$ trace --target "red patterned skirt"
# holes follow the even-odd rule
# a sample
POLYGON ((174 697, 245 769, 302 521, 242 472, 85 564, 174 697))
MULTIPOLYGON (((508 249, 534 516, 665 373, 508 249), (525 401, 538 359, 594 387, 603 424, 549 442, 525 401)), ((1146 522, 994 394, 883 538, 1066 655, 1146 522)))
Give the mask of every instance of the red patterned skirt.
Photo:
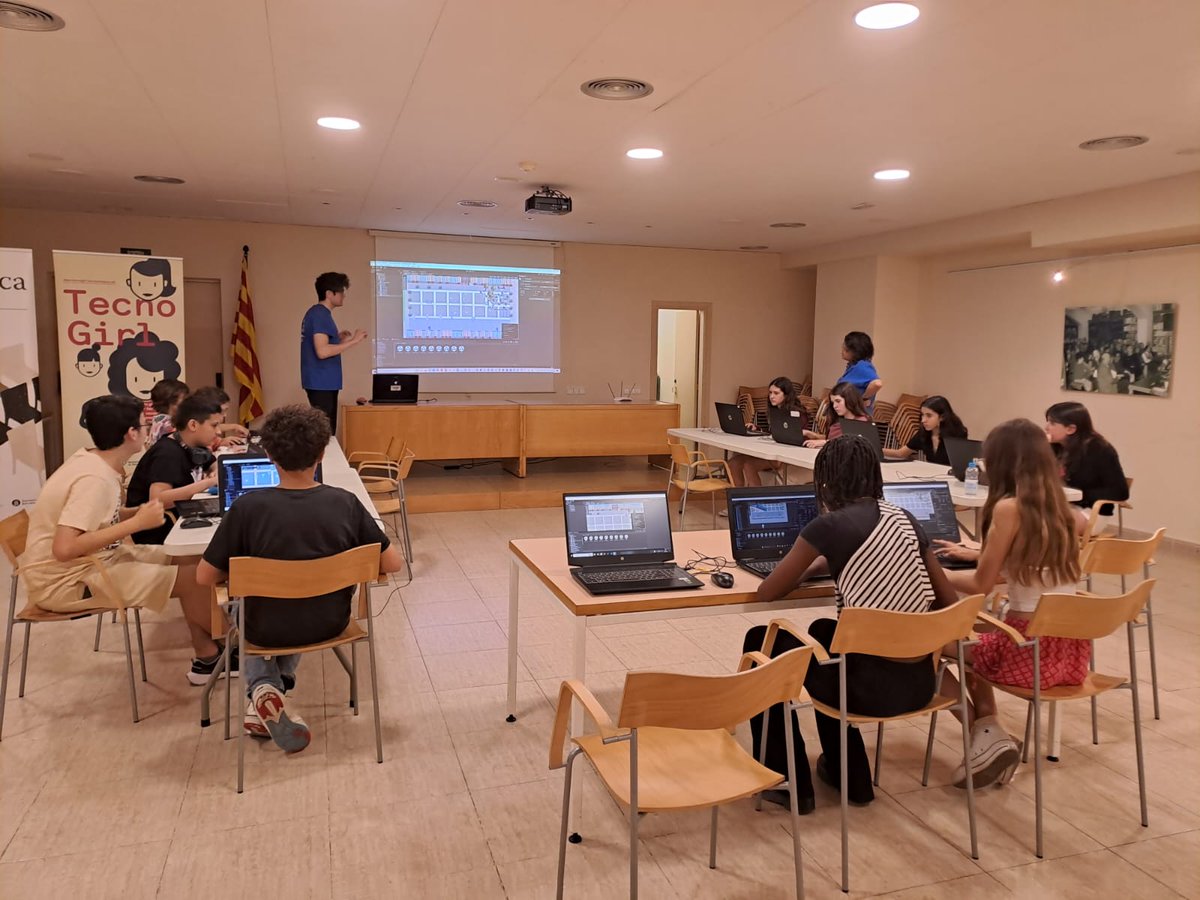
MULTIPOLYGON (((972 667, 977 674, 992 682, 1027 688, 1033 688, 1033 649, 1017 647, 1003 631, 981 633, 980 642, 972 648, 972 667)), ((1086 640, 1051 637, 1041 637, 1040 642, 1040 689, 1045 689, 1061 685, 1077 685, 1083 683, 1088 673, 1091 650, 1090 642, 1086 640)), ((1004 619, 1006 623, 1026 637, 1029 620, 1011 614, 1004 619)))

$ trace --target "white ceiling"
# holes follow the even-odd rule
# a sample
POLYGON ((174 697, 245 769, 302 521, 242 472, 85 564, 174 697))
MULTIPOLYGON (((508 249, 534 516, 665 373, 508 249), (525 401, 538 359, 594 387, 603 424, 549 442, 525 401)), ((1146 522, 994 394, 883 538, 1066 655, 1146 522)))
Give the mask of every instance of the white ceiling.
POLYGON ((393 0, 33 0, 67 20, 66 29, 49 35, 0 31, 0 188, 6 206, 720 249, 761 243, 778 252, 1200 169, 1200 2, 1196 0, 917 0, 923 16, 905 30, 872 33, 853 26, 852 16, 867 0, 393 0), (647 99, 618 103, 588 99, 578 85, 605 75, 644 79, 656 87, 647 99), (525 217, 522 202, 541 183, 563 189, 575 199, 569 217, 525 217), (1146 146, 1110 154, 1079 151, 1082 140, 1128 132, 1151 137, 1146 146), (314 125, 320 114, 361 119, 360 132, 332 132, 314 125), (874 183, 872 171, 897 165, 914 171, 906 184, 874 183), (625 149, 649 145, 666 151, 661 161, 629 161, 625 149), (137 173, 186 178, 183 187, 136 183, 137 173), (460 199, 495 200, 498 209, 464 211, 460 199), (770 229, 776 221, 806 221, 804 230, 770 229))

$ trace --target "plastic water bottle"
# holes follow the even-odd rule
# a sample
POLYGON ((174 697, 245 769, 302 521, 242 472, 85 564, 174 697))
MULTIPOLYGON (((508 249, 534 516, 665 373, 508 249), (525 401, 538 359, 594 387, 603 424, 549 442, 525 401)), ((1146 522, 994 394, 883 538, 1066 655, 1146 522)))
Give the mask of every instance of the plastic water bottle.
POLYGON ((976 459, 972 459, 968 464, 965 471, 964 486, 965 484, 965 494, 970 497, 976 496, 978 492, 979 478, 979 470, 976 459))

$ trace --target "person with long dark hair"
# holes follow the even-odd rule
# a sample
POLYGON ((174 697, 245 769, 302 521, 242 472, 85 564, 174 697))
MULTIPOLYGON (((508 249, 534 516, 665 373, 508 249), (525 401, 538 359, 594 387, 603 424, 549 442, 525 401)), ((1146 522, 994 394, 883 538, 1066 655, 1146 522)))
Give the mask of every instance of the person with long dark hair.
MULTIPOLYGON (((1104 437, 1095 431, 1089 411, 1082 403, 1067 401, 1051 405, 1046 411, 1045 434, 1053 446, 1065 485, 1082 491, 1082 499, 1075 502, 1080 509, 1076 515, 1084 519, 1097 500, 1125 501, 1129 496, 1128 486, 1117 451, 1104 437)), ((1102 515, 1112 515, 1114 506, 1109 504, 1101 508, 1102 515)))
MULTIPOLYGON (((779 471, 783 464, 735 452, 727 461, 734 484, 740 486, 761 486, 760 473, 764 471, 779 471)), ((768 386, 768 402, 771 408, 791 413, 798 412, 803 420, 807 418, 799 402, 797 388, 789 378, 781 376, 773 379, 768 386)), ((757 426, 752 423, 747 428, 752 431, 757 431, 757 426)))
MULTIPOLYGON (((1000 581, 1007 580, 1008 607, 1005 621, 1023 635, 1043 593, 1075 594, 1080 572, 1075 520, 1059 483, 1056 462, 1037 425, 1023 418, 1002 423, 990 432, 983 446, 984 463, 989 477, 989 494, 981 516, 982 547, 976 569, 949 572, 950 582, 963 594, 990 593, 1000 581)), ((1006 783, 1013 777, 1020 755, 1019 743, 1000 725, 992 687, 968 676, 973 715, 970 763, 975 789, 994 782, 1006 783)), ((974 674, 994 682, 1032 689, 1032 649, 1018 647, 1002 632, 986 632, 966 653, 974 674)), ((1087 675, 1091 649, 1087 640, 1040 638, 1041 688, 1081 684, 1087 675)), ((956 787, 966 786, 966 760, 953 777, 956 787)), ((956 688, 954 678, 947 672, 942 690, 951 696, 956 688)))
POLYGON ((884 454, 887 458, 908 460, 921 453, 926 461, 949 466, 950 462, 944 443, 944 437, 967 438, 967 429, 946 398, 939 395, 932 395, 923 401, 920 408, 921 428, 903 447, 893 449, 885 448, 884 454))
MULTIPOLYGON (((780 600, 807 576, 828 572, 838 586, 838 612, 845 606, 886 608, 893 611, 918 613, 957 602, 957 596, 942 568, 934 559, 924 532, 907 511, 883 500, 881 470, 873 447, 860 436, 841 436, 824 445, 814 462, 814 481, 821 514, 803 529, 795 544, 757 591, 758 601, 780 600)), ((922 708, 932 698, 935 687, 934 668, 928 656, 911 662, 856 654, 847 662, 848 706, 851 713, 876 716, 898 715, 922 708)), ((848 731, 848 800, 859 805, 874 799, 868 760, 860 732, 852 726, 848 731)), ((817 776, 837 790, 840 784, 840 728, 838 719, 815 715, 822 753, 816 764, 817 776)), ((814 699, 838 707, 839 677, 835 667, 810 666, 804 685, 814 699)), ((812 782, 803 742, 793 721, 800 812, 808 812, 813 806, 812 782)), ((773 708, 766 759, 768 767, 785 772, 783 717, 773 708)), ((813 622, 808 631, 822 645, 829 649, 838 621, 824 617, 813 622)), ((755 626, 745 635, 744 651, 761 650, 766 626, 755 626)), ((772 653, 776 656, 801 645, 793 636, 781 631, 772 653)), ((756 742, 761 739, 761 718, 751 723, 756 742)))
POLYGON ((822 436, 819 432, 806 430, 804 434, 807 439, 803 445, 807 448, 818 448, 842 435, 841 419, 849 419, 859 421, 870 421, 870 417, 864 406, 861 395, 857 388, 846 382, 841 382, 831 389, 826 417, 829 422, 826 436, 822 436))
POLYGON ((862 397, 864 405, 869 412, 873 407, 875 397, 882 387, 883 383, 873 363, 875 349, 872 340, 868 334, 858 331, 851 331, 845 335, 841 352, 842 359, 846 362, 845 370, 838 380, 838 383, 847 382, 857 388, 862 397))

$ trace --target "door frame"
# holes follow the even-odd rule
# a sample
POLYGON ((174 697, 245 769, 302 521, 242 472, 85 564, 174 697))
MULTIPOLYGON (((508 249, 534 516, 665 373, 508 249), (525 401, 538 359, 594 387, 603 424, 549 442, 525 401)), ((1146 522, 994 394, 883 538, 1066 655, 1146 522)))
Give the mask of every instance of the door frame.
POLYGON ((693 310, 700 313, 698 329, 697 416, 697 427, 703 427, 707 419, 706 412, 710 404, 709 375, 711 368, 711 344, 713 304, 709 302, 675 301, 662 300, 651 302, 651 334, 650 347, 651 371, 657 373, 658 343, 658 323, 660 310, 693 310))

